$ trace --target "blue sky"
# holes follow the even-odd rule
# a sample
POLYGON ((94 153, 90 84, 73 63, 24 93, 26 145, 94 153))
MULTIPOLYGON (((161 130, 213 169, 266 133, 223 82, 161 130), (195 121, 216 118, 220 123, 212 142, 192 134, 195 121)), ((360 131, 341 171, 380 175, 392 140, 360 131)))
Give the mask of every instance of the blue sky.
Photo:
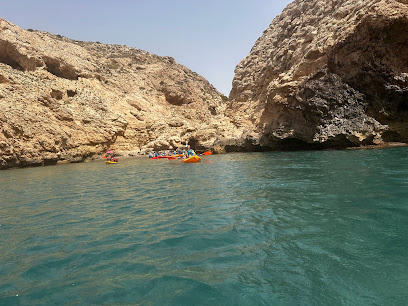
POLYGON ((273 18, 281 12, 292 0, 157 0, 118 0, 114 1, 98 0, 71 0, 67 1, 51 0, 0 0, 1 16, 25 29, 32 28, 66 36, 72 39, 126 45, 164 56, 172 56, 181 64, 205 77, 221 92, 228 96, 231 86, 235 67, 250 51, 256 40, 269 25, 273 18))

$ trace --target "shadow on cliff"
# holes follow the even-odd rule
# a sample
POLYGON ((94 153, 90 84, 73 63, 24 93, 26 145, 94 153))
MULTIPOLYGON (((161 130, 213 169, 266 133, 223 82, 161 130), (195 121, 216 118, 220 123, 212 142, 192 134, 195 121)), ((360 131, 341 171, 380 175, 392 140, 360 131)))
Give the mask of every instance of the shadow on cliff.
POLYGON ((408 142, 408 127, 406 123, 408 118, 408 22, 407 18, 389 19, 382 17, 367 17, 346 40, 336 46, 329 59, 329 70, 341 77, 343 81, 364 95, 364 99, 367 103, 366 113, 381 123, 390 126, 382 135, 384 141, 393 141, 408 142))

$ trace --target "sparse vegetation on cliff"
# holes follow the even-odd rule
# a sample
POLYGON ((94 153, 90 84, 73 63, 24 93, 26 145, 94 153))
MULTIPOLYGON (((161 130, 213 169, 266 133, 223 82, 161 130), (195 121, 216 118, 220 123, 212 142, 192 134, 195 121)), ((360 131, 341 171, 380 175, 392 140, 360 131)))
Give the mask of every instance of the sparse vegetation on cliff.
POLYGON ((180 145, 184 138, 179 136, 188 134, 197 141, 197 146, 210 147, 218 135, 222 135, 230 121, 223 115, 225 106, 221 94, 202 77, 176 62, 172 57, 162 57, 131 47, 73 40, 62 36, 39 31, 26 31, 0 18, 0 90, 3 109, 0 119, 0 168, 53 164, 63 161, 78 162, 104 152, 109 146, 121 154, 138 154, 152 150, 171 148, 180 145))

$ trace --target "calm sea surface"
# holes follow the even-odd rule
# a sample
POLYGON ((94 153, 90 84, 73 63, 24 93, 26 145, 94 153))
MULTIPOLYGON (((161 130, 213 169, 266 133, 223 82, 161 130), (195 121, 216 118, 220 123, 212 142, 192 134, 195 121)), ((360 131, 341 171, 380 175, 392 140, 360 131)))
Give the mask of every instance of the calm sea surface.
POLYGON ((185 164, 179 161, 151 160, 144 158, 122 159, 118 165, 107 165, 102 161, 87 163, 0 171, 0 305, 114 304, 169 305, 408 305, 408 148, 373 150, 233 154, 204 157, 200 164, 185 164))

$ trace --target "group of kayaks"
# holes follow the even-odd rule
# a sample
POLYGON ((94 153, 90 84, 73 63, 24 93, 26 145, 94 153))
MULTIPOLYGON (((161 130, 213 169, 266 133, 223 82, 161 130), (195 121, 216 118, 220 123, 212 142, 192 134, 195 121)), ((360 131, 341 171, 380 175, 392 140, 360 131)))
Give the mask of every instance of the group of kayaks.
MULTIPOLYGON (((159 155, 155 157, 151 157, 150 159, 161 159, 176 160, 184 156, 182 155, 184 154, 179 154, 175 155, 159 155)), ((194 155, 187 158, 181 160, 185 163, 196 163, 201 161, 201 160, 200 156, 196 155, 194 155)), ((118 159, 113 156, 112 156, 107 160, 104 162, 107 164, 116 164, 118 163, 118 159)), ((200 155, 209 156, 207 155, 212 155, 212 151, 207 151, 203 153, 200 155)))
MULTIPOLYGON (((179 154, 175 155, 159 155, 155 157, 151 157, 150 159, 162 159, 175 160, 180 158, 183 157, 183 154, 179 154)), ((194 155, 187 158, 182 159, 183 162, 186 163, 196 163, 201 161, 201 160, 200 156, 196 155, 194 155)), ((212 153, 211 151, 207 151, 201 154, 202 155, 212 155, 212 153)))

